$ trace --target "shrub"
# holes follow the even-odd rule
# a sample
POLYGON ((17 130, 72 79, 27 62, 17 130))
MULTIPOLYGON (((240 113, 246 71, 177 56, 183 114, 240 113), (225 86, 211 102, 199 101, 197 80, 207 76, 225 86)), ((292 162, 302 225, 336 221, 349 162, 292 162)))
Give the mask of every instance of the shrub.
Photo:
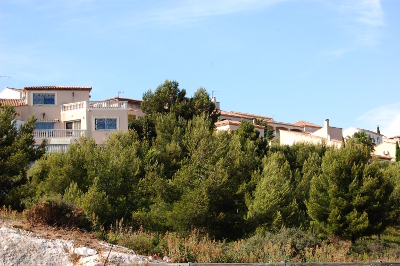
POLYGON ((89 230, 91 229, 91 224, 89 220, 85 215, 83 209, 76 207, 69 203, 61 200, 50 199, 37 204, 31 209, 27 211, 26 216, 27 219, 32 225, 39 224, 71 228, 77 228, 89 230))

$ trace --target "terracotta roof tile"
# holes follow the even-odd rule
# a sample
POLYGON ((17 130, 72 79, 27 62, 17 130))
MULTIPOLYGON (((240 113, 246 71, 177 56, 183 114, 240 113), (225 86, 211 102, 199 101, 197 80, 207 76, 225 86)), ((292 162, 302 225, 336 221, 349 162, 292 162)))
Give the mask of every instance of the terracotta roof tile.
POLYGON ((19 99, 0 99, 0 102, 3 107, 4 105, 8 104, 15 107, 18 106, 23 106, 27 105, 23 100, 19 99))
POLYGON ((27 86, 29 87, 24 87, 24 90, 64 90, 85 91, 89 91, 89 93, 92 89, 92 87, 76 86, 27 86))
POLYGON ((301 121, 298 121, 292 124, 295 125, 304 127, 305 126, 309 127, 322 128, 322 126, 317 125, 303 120, 299 120, 301 121))
POLYGON ((275 121, 271 121, 270 120, 269 125, 280 125, 287 126, 298 127, 298 129, 302 130, 302 127, 298 125, 289 123, 275 121))

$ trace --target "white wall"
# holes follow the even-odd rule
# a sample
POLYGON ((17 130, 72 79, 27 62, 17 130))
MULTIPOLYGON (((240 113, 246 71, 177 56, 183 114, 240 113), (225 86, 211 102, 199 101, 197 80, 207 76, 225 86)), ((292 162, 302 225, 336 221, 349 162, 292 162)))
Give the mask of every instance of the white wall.
POLYGON ((0 98, 3 99, 21 99, 21 93, 17 91, 7 88, 4 89, 4 90, 0 92, 0 98))

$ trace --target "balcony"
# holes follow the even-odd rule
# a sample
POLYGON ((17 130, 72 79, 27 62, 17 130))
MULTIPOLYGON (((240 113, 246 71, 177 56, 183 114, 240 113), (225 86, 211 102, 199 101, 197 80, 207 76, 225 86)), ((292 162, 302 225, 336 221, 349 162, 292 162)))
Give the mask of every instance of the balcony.
POLYGON ((34 138, 44 138, 48 139, 53 138, 79 138, 85 135, 84 132, 86 131, 84 130, 56 129, 48 129, 46 130, 34 130, 33 133, 34 138))
POLYGON ((54 145, 55 144, 51 145, 47 145, 46 147, 46 151, 47 153, 62 152, 66 152, 68 148, 71 145, 63 144, 58 144, 54 145))
POLYGON ((78 102, 66 104, 61 105, 61 112, 65 112, 70 111, 84 109, 99 109, 103 110, 120 109, 128 109, 128 102, 126 101, 80 101, 82 102, 78 102))

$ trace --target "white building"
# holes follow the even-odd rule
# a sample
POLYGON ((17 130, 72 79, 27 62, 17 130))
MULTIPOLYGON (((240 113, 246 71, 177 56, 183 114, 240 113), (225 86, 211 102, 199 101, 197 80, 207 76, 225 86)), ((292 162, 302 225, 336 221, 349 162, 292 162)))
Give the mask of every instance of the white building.
POLYGON ((352 137, 353 137, 354 134, 358 132, 363 132, 370 136, 373 140, 376 145, 381 144, 383 141, 383 137, 385 136, 379 133, 378 134, 379 128, 378 126, 377 128, 377 132, 371 131, 369 130, 352 127, 346 128, 348 129, 343 130, 343 138, 352 137))

